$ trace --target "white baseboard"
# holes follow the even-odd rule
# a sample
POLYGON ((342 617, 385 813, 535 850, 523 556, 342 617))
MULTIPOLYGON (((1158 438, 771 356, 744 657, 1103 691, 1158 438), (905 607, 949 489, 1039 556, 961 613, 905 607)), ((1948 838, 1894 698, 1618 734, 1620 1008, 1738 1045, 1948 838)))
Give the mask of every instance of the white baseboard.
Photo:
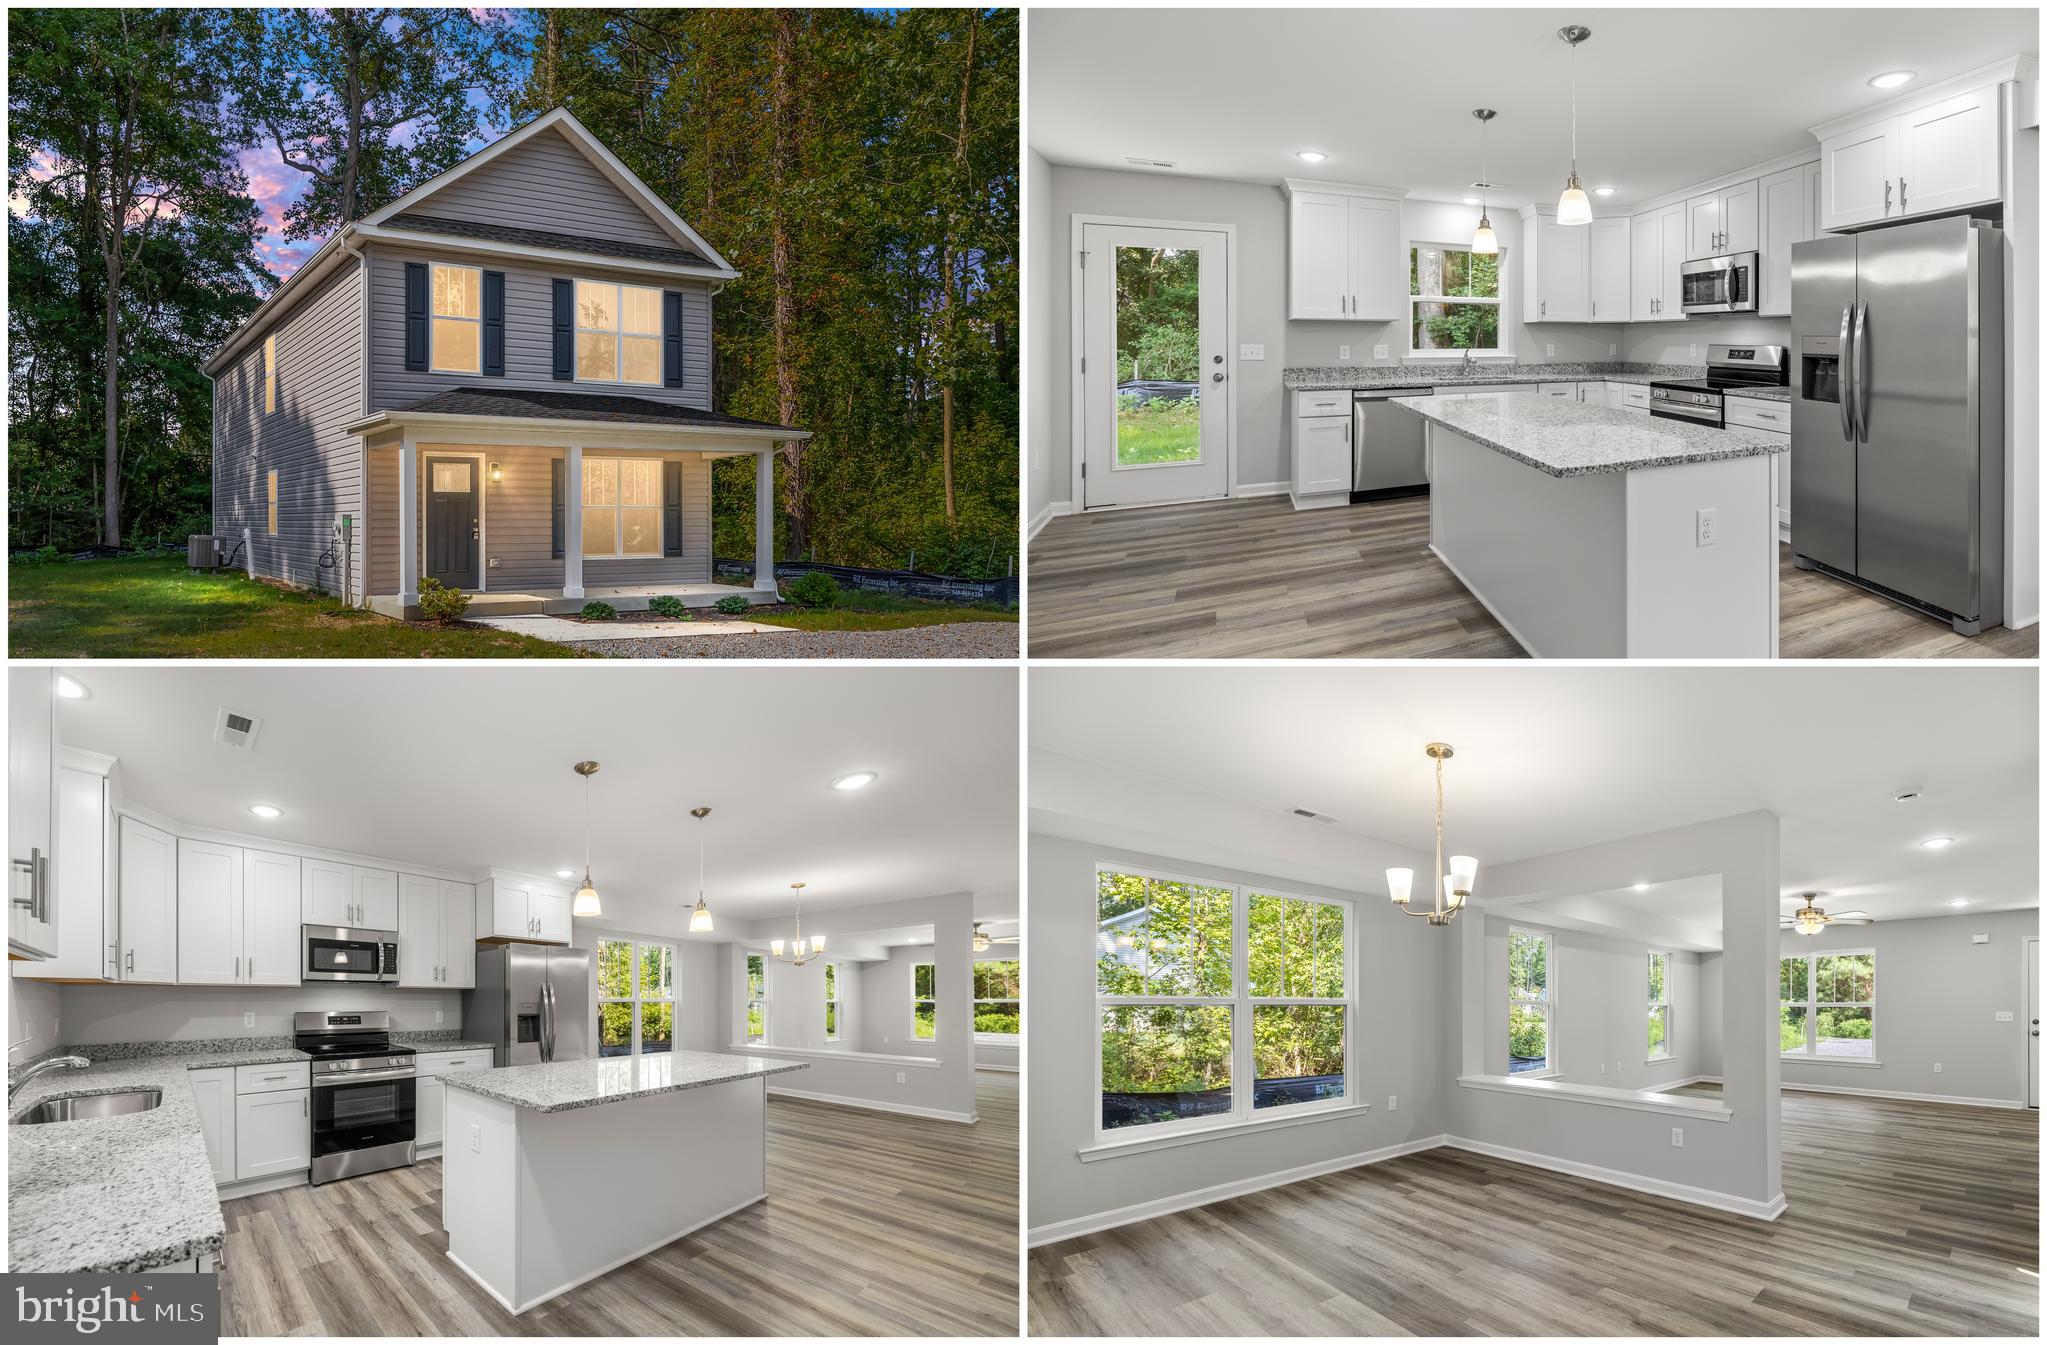
POLYGON ((1439 1147, 1447 1141, 1445 1136, 1437 1135, 1400 1144, 1234 1181, 1159 1199, 1031 1228, 1027 1231, 1026 1246, 1036 1247, 1153 1218, 1350 1168, 1372 1164, 1439 1147))
POLYGON ((1448 1137, 1446 1146, 1606 1184, 1768 1221, 1776 1219, 1785 1209, 1785 1200, 1781 1192, 1768 1201, 1760 1201, 1616 1170, 1458 1137, 1448 1137))
POLYGON ((1239 483, 1231 490, 1231 497, 1238 498, 1264 497, 1291 493, 1291 481, 1271 481, 1260 483, 1239 483))
POLYGON ((1647 1092, 1667 1092, 1694 1084, 1707 1082, 1718 1083, 1719 1079, 1701 1075, 1695 1075, 1671 1081, 1656 1084, 1640 1090, 1647 1092))
POLYGON ((923 1117, 961 1124, 977 1124, 978 1113, 952 1111, 843 1095, 838 1095, 770 1085, 767 1089, 769 1096, 782 1096, 834 1105, 923 1117))
POLYGON ((1049 503, 1032 518, 1027 526, 1026 542, 1035 538, 1052 518, 1070 515, 1075 511, 1071 501, 1054 501, 1049 503))
POLYGON ((1780 1081, 1780 1090, 1835 1094, 1896 1100, 1935 1103, 1971 1107, 2014 1110, 2024 1110, 2029 1105, 2023 1101, 1844 1087, 1838 1086, 1784 1082, 1780 1081))
POLYGON ((1012 1064, 1001 1064, 982 1062, 976 1062, 974 1068, 978 1070, 987 1070, 1012 1073, 1020 1073, 1020 1066, 1012 1064))

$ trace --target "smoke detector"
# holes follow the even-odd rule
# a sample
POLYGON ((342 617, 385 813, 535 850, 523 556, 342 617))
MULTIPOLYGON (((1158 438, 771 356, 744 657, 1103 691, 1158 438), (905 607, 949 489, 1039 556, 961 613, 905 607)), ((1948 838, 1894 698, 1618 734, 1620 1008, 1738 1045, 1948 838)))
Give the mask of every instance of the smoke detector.
POLYGON ((1331 826, 1336 825, 1336 819, 1331 816, 1303 807, 1292 807, 1287 810, 1291 816, 1323 825, 1331 826))
POLYGON ((223 746, 238 750, 246 750, 253 747, 261 722, 258 718, 222 707, 218 710, 213 735, 214 741, 223 746))
POLYGON ((1127 157, 1126 162, 1134 166, 1159 169, 1171 169, 1177 166, 1176 162, 1140 157, 1127 157))

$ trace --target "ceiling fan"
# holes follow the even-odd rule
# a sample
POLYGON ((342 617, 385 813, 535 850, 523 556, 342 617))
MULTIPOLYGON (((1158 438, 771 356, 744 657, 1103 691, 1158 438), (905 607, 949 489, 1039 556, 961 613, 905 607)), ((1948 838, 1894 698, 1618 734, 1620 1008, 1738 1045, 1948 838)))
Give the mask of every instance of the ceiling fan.
POLYGON ((980 922, 974 922, 972 940, 972 950, 977 953, 985 950, 994 944, 1014 944, 1020 942, 1021 935, 1001 936, 991 936, 984 933, 980 922))
POLYGON ((1830 924, 1865 925, 1872 923, 1873 917, 1863 911, 1850 911, 1831 915, 1825 910, 1814 905, 1814 900, 1820 893, 1808 892, 1800 894, 1805 904, 1792 914, 1780 916, 1780 926, 1793 929, 1801 935, 1816 935, 1830 924))

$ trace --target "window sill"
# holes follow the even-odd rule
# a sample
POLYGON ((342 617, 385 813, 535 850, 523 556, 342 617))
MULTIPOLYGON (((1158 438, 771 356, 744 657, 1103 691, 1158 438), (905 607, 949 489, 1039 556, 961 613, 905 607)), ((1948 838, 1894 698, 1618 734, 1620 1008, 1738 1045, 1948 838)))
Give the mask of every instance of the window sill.
POLYGON ((1078 1150, 1080 1161, 1087 1163, 1122 1156, 1166 1149, 1234 1136, 1257 1133, 1346 1116, 1362 1116, 1370 1111, 1370 1103, 1358 1102, 1300 1112, 1287 1112, 1144 1138, 1099 1143, 1078 1150))
POLYGON ((735 1053, 754 1055, 785 1056, 798 1058, 886 1064, 911 1068, 935 1069, 940 1067, 940 1063, 929 1058, 857 1051, 764 1046, 759 1044, 731 1045, 730 1050, 735 1053))
POLYGON ((1645 1057, 1645 1064, 1650 1065, 1664 1064, 1674 1062, 1675 1058, 1672 1054, 1662 1056, 1649 1056, 1645 1057))
POLYGON ((1719 1122, 1731 1121, 1731 1110, 1723 1103, 1691 1098, 1674 1098, 1663 1094, 1566 1083, 1553 1080, 1528 1081, 1524 1075, 1511 1078, 1496 1076, 1463 1076, 1458 1079, 1460 1086, 1482 1090, 1556 1099, 1570 1102, 1637 1110, 1660 1114, 1686 1116, 1719 1122))
POLYGON ((1783 1054, 1780 1058, 1783 1064, 1816 1065, 1835 1067, 1866 1068, 1882 1068, 1882 1061, 1874 1059, 1812 1056, 1796 1054, 1783 1054))

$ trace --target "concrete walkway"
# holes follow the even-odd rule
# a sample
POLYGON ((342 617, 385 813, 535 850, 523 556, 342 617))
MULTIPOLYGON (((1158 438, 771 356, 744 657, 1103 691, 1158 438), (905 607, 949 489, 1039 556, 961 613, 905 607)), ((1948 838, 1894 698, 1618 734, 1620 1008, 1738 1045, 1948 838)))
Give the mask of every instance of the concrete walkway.
POLYGON ((474 618, 474 624, 564 644, 676 638, 681 636, 708 637, 749 634, 760 635, 795 635, 795 629, 742 620, 724 621, 648 621, 580 622, 547 615, 521 615, 474 618))

